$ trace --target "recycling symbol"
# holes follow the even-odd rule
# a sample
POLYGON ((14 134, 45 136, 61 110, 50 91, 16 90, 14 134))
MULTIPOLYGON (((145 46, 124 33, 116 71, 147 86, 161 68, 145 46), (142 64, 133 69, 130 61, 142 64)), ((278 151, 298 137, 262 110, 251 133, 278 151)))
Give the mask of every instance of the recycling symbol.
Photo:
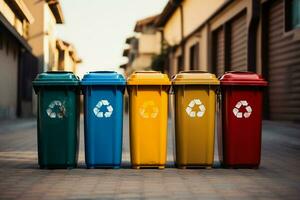
POLYGON ((111 117, 113 111, 113 107, 110 104, 108 100, 100 100, 97 104, 93 110, 94 113, 96 117, 101 118, 107 118, 111 117), (101 109, 103 106, 106 107, 106 112, 101 111, 101 109))
POLYGON ((144 102, 139 111, 140 111, 140 115, 144 118, 146 119, 149 118, 156 118, 159 112, 159 108, 157 107, 153 101, 147 101, 145 102, 144 102))
POLYGON ((55 100, 51 102, 48 107, 46 111, 46 112, 49 117, 55 119, 53 118, 58 118, 60 119, 64 117, 65 116, 65 112, 66 110, 62 102, 58 100, 55 100))
POLYGON ((252 108, 251 107, 246 100, 242 100, 238 102, 237 102, 235 106, 235 108, 233 108, 233 112, 236 117, 239 118, 249 118, 252 112, 252 108), (245 112, 241 112, 240 109, 244 107, 245 108, 245 112))
POLYGON ((191 117, 193 118, 197 116, 199 118, 203 117, 204 114, 206 109, 205 108, 205 107, 200 100, 201 99, 193 99, 193 101, 192 99, 186 109, 186 113, 191 117), (195 106, 198 107, 199 110, 198 111, 194 111, 193 109, 195 106))

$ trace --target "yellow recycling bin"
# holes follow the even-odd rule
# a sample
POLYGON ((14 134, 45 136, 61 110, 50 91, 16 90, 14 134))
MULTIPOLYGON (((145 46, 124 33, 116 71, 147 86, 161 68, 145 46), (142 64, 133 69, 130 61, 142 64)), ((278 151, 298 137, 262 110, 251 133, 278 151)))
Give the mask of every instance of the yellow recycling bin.
POLYGON ((131 163, 133 168, 140 169, 138 168, 156 167, 162 169, 165 167, 167 146, 167 131, 168 109, 168 92, 171 84, 168 76, 159 72, 151 71, 134 72, 127 80, 129 99, 130 132, 130 141, 131 163))
POLYGON ((214 136, 215 120, 216 98, 216 90, 219 82, 215 75, 200 71, 188 71, 184 72, 181 72, 172 79, 172 83, 175 96, 175 131, 176 151, 175 160, 177 168, 202 167, 210 167, 213 165, 214 153, 214 136))

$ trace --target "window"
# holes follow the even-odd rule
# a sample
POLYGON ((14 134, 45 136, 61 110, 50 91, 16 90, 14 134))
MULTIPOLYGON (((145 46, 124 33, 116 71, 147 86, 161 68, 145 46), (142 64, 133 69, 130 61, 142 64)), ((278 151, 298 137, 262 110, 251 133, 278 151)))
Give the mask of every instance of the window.
POLYGON ((178 72, 183 71, 183 59, 182 55, 179 55, 177 58, 177 62, 178 72))
POLYGON ((189 54, 189 60, 190 70, 195 70, 199 68, 199 44, 197 43, 190 47, 189 54))
POLYGON ((285 3, 285 27, 286 31, 290 31, 297 28, 300 28, 300 0, 286 0, 285 3))

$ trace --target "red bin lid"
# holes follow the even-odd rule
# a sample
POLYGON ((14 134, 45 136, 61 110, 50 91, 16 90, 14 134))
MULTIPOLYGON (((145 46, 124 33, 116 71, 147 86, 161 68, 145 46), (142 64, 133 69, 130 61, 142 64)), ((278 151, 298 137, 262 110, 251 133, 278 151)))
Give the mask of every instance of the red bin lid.
POLYGON ((260 86, 267 86, 267 81, 265 81, 262 77, 262 76, 252 72, 242 72, 232 71, 230 72, 226 72, 220 79, 220 84, 223 85, 245 85, 260 86))

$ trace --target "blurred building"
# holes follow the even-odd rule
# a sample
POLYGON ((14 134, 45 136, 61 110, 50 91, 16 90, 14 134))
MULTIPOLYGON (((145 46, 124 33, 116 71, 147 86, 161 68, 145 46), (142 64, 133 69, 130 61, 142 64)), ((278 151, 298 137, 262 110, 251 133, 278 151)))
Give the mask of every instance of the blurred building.
POLYGON ((300 121, 300 83, 297 78, 300 77, 300 0, 263 0, 259 1, 247 0, 231 0, 227 1, 213 0, 208 4, 203 1, 192 0, 176 1, 170 1, 163 11, 157 22, 157 26, 163 28, 165 39, 172 48, 168 55, 169 63, 169 74, 172 75, 182 70, 203 70, 212 72, 220 76, 226 71, 249 71, 256 72, 263 75, 269 82, 269 86, 265 96, 265 118, 275 120, 300 121), (201 15, 206 12, 200 12, 201 8, 207 10, 206 15, 201 15), (192 11, 193 8, 199 11, 192 11), (211 13, 207 13, 210 9, 211 13), (196 17, 197 13, 201 13, 196 17), (194 23, 193 27, 190 23, 194 23))
POLYGON ((128 75, 137 70, 150 70, 152 62, 154 56, 159 54, 161 50, 161 35, 160 31, 156 28, 155 24, 156 18, 157 20, 158 15, 156 15, 137 21, 134 29, 135 35, 126 39, 126 43, 128 47, 123 50, 123 56, 128 57, 128 63, 120 66, 125 69, 125 74, 128 75))
POLYGON ((168 73, 171 76, 180 71, 191 69, 194 70, 207 70, 208 63, 206 58, 208 55, 209 50, 208 45, 208 28, 205 24, 208 18, 214 14, 218 9, 228 1, 224 0, 212 0, 208 1, 188 0, 173 0, 168 2, 156 22, 156 26, 161 28, 163 31, 164 40, 166 44, 167 52, 168 73), (198 29, 201 25, 201 30, 198 29))
MULTIPOLYGON (((275 120, 300 121, 300 83, 299 79, 300 75, 300 0, 212 0, 208 1, 190 0, 170 0, 155 21, 156 30, 160 30, 163 37, 161 41, 162 52, 166 52, 164 56, 165 61, 164 69, 171 76, 183 70, 200 70, 212 72, 220 76, 226 71, 249 71, 256 72, 263 75, 270 83, 265 95, 264 112, 265 118, 275 120)), ((127 68, 132 66, 126 65, 127 68)))
POLYGON ((70 71, 76 73, 77 73, 78 70, 77 69, 79 63, 81 63, 81 59, 78 56, 76 50, 73 45, 67 42, 57 38, 56 43, 55 62, 53 67, 52 68, 53 71, 70 71))
POLYGON ((36 76, 37 70, 37 59, 31 53, 32 49, 28 42, 27 43, 29 27, 35 20, 31 12, 22 0, 15 1, 9 0, 0 0, 0 92, 1 96, 0 101, 0 119, 7 118, 14 118, 18 116, 26 116, 30 115, 32 107, 32 95, 31 80, 36 76))
MULTIPOLYGON (((38 72, 62 70, 65 69, 75 72, 76 65, 78 62, 78 58, 73 46, 68 45, 66 42, 62 47, 61 45, 62 49, 57 45, 57 39, 55 33, 57 25, 64 23, 64 18, 61 6, 59 0, 23 0, 29 9, 36 20, 29 26, 28 37, 28 42, 32 48, 32 52, 38 59, 38 72), (70 46, 71 47, 65 48, 66 46, 70 46)), ((33 95, 33 112, 35 115, 37 107, 35 95, 33 95)))
POLYGON ((32 49, 33 54, 38 57, 39 65, 39 72, 47 71, 52 69, 55 64, 56 43, 55 30, 57 24, 64 24, 64 19, 61 7, 59 0, 24 0, 27 6, 36 20, 29 26, 28 37, 28 41, 32 49))
POLYGON ((0 91, 1 95, 0 102, 0 119, 5 118, 26 117, 31 116, 36 113, 36 98, 33 93, 32 84, 32 80, 36 77, 37 73, 50 70, 66 70, 76 72, 77 64, 82 61, 79 59, 75 49, 72 45, 64 41, 58 40, 55 36, 55 26, 64 22, 62 11, 58 0, 0 0, 0 91))

